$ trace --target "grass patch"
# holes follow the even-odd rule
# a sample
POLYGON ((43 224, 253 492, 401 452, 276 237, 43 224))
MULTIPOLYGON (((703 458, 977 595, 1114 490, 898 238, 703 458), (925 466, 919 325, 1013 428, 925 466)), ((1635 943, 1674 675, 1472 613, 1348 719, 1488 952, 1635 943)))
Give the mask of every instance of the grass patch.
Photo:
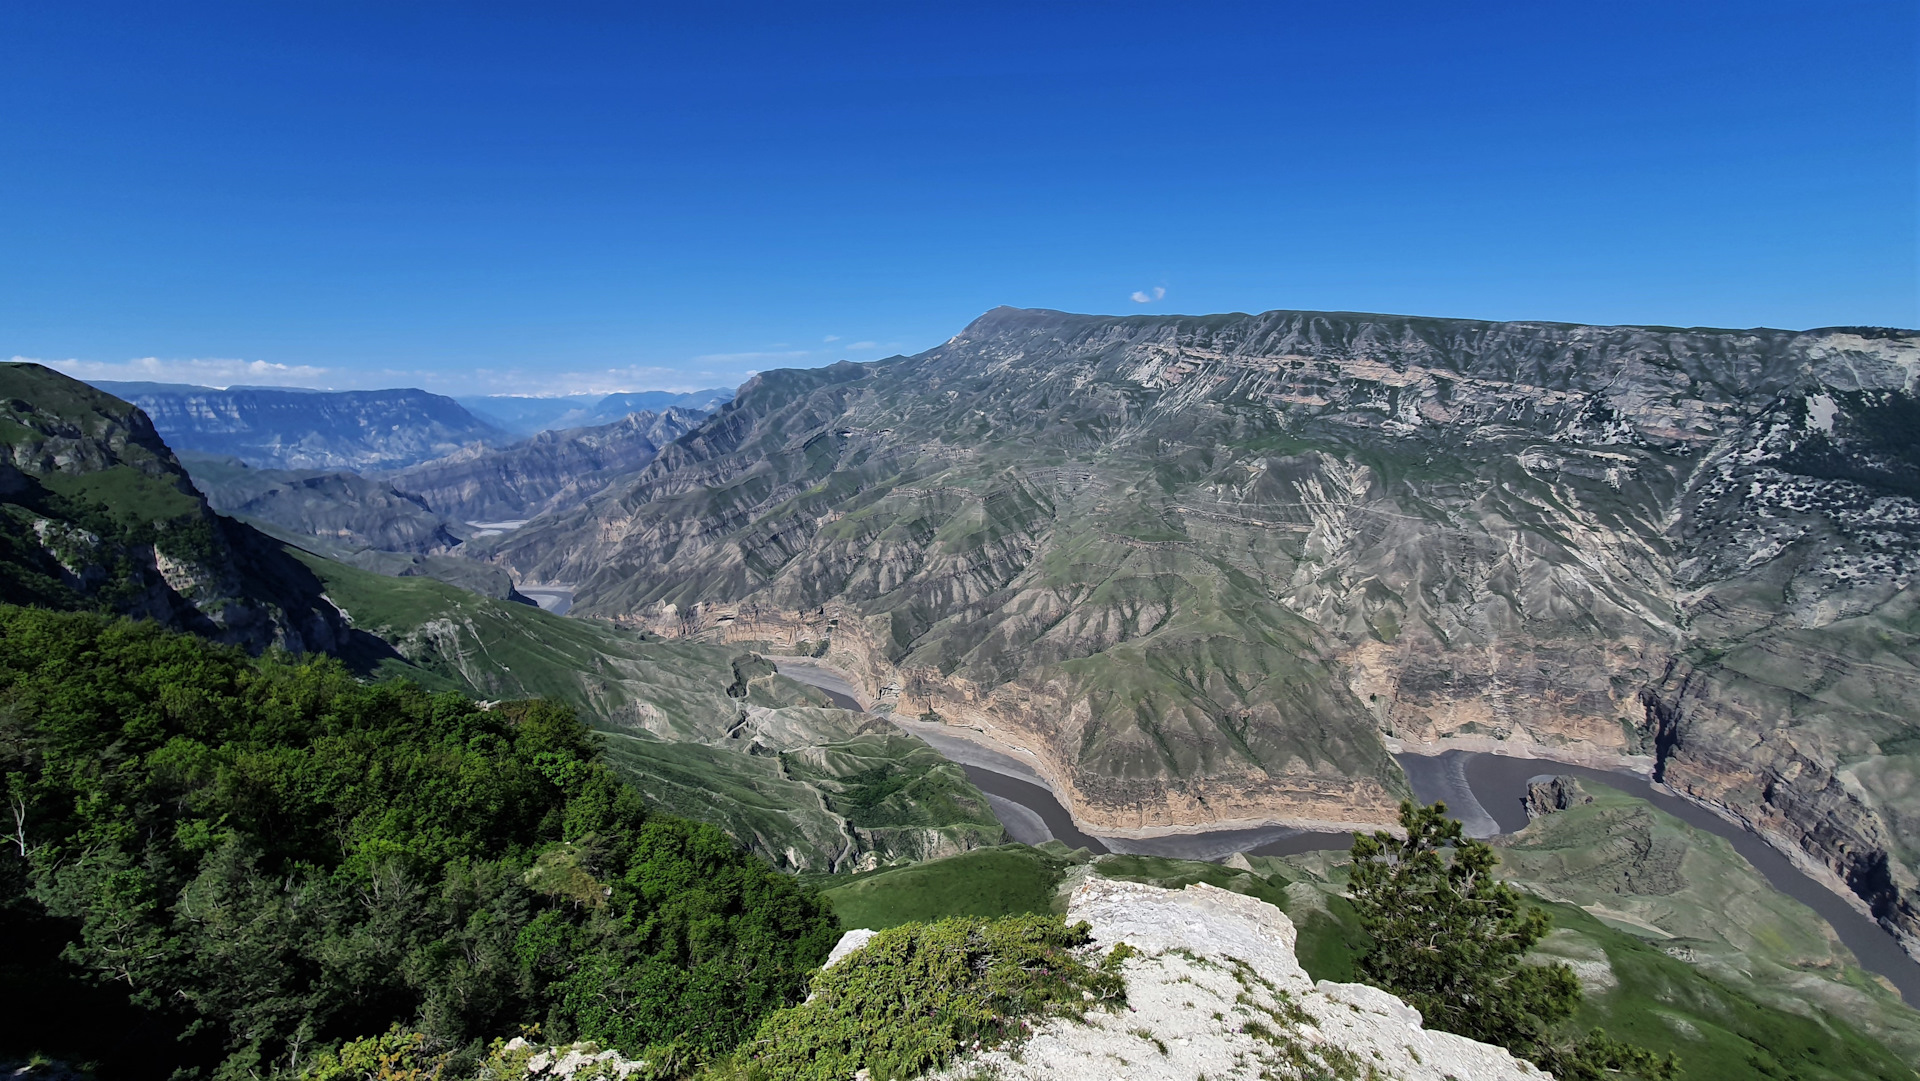
POLYGON ((1263 876, 1213 863, 1142 855, 1107 855, 1099 858, 1094 865, 1095 873, 1105 877, 1175 889, 1201 883, 1258 898, 1286 910, 1285 878, 1263 876))
POLYGON ((882 929, 917 921, 930 921, 953 917, 991 918, 1050 912, 1057 888, 1072 861, 1025 845, 1011 844, 975 850, 940 859, 865 874, 851 879, 814 879, 820 885, 839 880, 846 884, 824 889, 822 895, 831 904, 844 927, 882 929))

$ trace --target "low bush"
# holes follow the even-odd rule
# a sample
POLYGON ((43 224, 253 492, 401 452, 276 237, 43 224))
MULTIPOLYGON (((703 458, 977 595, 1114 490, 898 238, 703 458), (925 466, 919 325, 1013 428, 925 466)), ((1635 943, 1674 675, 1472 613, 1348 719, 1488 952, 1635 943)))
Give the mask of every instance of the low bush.
POLYGON ((998 1046, 1025 1037, 1035 1019, 1082 1015, 1086 1009, 1124 1004, 1124 980, 1086 955, 1091 932, 1084 922, 1068 928, 1059 916, 1025 915, 994 920, 955 918, 929 924, 907 924, 879 933, 866 946, 815 977, 809 1001, 771 1015, 731 1061, 714 1070, 708 1077, 779 1081, 841 1081, 864 1069, 874 1081, 917 1076, 947 1063, 960 1051, 998 1046))

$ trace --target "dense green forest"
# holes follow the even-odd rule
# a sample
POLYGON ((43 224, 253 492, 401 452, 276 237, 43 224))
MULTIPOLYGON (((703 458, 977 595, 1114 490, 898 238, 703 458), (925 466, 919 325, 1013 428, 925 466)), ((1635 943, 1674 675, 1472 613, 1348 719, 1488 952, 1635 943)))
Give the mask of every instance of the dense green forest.
POLYGON ((0 763, 8 805, 0 864, 1 990, 23 1007, 0 1014, 0 1055, 40 1051, 97 1066, 102 1077, 256 1077, 297 1066, 323 1048, 403 1022, 446 1049, 478 1051, 484 1040, 536 1023, 548 1037, 596 1039, 664 1066, 707 1059, 736 1045, 771 1011, 796 1000, 839 932, 833 913, 807 888, 754 859, 717 828, 651 812, 600 760, 594 739, 566 707, 532 701, 493 708, 400 682, 362 684, 333 659, 247 655, 142 622, 0 606, 0 763))

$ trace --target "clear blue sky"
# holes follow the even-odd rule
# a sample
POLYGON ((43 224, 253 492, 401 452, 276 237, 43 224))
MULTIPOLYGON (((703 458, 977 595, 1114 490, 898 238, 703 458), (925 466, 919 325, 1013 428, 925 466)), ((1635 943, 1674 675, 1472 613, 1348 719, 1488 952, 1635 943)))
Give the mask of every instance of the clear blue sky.
POLYGON ((1916 261, 1918 4, 1836 2, 1129 4, 679 4, 637 13, 625 5, 245 2, 105 5, 21 0, 0 6, 0 355, 56 360, 88 375, 347 386, 422 385, 449 392, 686 388, 738 382, 750 370, 923 350, 999 303, 1101 313, 1324 308, 1481 317, 1737 326, 1920 325, 1916 261))

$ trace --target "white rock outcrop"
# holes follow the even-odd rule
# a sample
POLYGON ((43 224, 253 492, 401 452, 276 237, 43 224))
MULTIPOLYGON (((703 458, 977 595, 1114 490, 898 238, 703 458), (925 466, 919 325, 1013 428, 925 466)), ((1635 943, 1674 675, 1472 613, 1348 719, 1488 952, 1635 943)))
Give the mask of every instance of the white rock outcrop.
POLYGON ((1129 1007, 1119 1012, 1090 1011, 1083 1024, 1065 1018, 1045 1022, 1020 1046, 972 1056, 943 1072, 949 1078, 993 1077, 1006 1080, 1075 1078, 1115 1081, 1222 1081, 1229 1078, 1331 1077, 1412 1081, 1538 1081, 1551 1076, 1503 1049, 1451 1034, 1423 1029, 1419 1013, 1384 991, 1358 984, 1313 983, 1294 957, 1296 930, 1286 915, 1266 902, 1203 884, 1172 890, 1092 876, 1071 895, 1068 921, 1086 920, 1102 952, 1124 942, 1140 953, 1123 962, 1129 1007))

